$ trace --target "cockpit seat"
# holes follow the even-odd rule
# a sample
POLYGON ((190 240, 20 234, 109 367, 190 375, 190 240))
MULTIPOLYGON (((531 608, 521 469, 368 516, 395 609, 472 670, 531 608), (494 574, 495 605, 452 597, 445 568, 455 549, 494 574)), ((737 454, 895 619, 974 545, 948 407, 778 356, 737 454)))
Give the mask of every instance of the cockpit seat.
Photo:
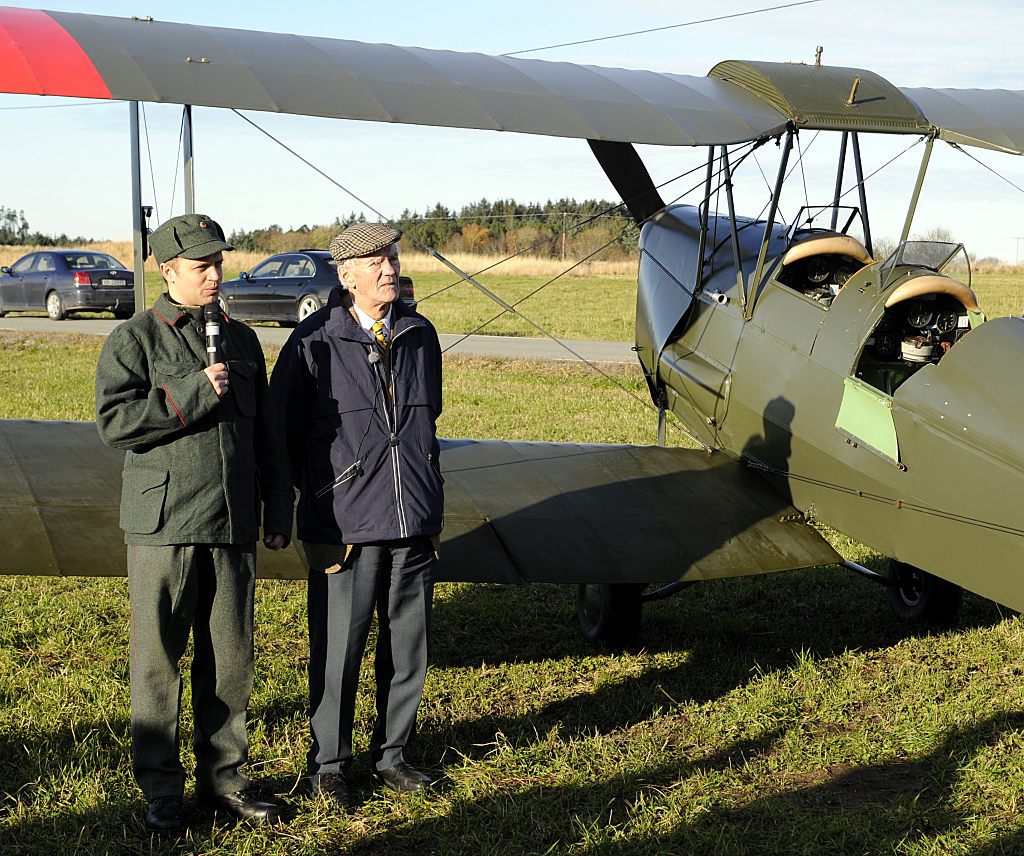
POLYGON ((873 259, 861 242, 851 236, 837 233, 831 233, 811 238, 792 246, 784 256, 782 264, 786 266, 794 262, 816 255, 841 255, 855 259, 866 265, 872 263, 873 259))
POLYGON ((960 301, 968 312, 978 314, 982 312, 974 293, 968 286, 947 276, 936 274, 927 274, 912 278, 898 286, 888 298, 885 304, 886 308, 907 300, 925 295, 939 293, 948 294, 960 301))

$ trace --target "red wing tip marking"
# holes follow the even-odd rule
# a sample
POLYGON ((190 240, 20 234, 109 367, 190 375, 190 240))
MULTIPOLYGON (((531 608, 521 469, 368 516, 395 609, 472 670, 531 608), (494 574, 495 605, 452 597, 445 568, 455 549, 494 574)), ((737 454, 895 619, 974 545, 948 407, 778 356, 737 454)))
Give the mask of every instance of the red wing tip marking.
POLYGON ((69 32, 47 13, 40 10, 22 9, 0 6, 0 91, 9 93, 111 99, 112 94, 90 58, 69 32))

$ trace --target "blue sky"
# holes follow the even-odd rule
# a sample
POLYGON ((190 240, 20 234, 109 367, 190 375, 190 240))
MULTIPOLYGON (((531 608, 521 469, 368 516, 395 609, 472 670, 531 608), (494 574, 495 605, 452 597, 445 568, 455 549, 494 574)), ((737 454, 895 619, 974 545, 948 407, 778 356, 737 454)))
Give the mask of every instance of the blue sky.
MULTIPOLYGON (((1017 56, 1018 34, 1024 30, 1024 9, 1011 2, 907 2, 823 0, 811 5, 655 33, 530 54, 533 58, 704 75, 717 61, 733 58, 812 62, 816 45, 823 45, 825 63, 869 68, 901 86, 1024 89, 1024 68, 1017 56)), ((422 211, 438 200, 452 207, 484 197, 535 201, 563 197, 615 197, 584 142, 488 132, 408 127, 253 113, 251 117, 391 218, 406 208, 422 211)), ((601 0, 486 5, 395 0, 374 14, 363 2, 256 4, 236 2, 62 2, 51 0, 46 8, 116 16, 149 15, 164 20, 488 53, 498 53, 661 26, 773 5, 769 0, 729 0, 715 5, 657 0, 635 5, 601 0)), ((119 238, 130 235, 128 105, 78 102, 81 106, 48 108, 71 100, 1 95, 0 204, 24 210, 34 230, 119 238)), ((220 220, 228 230, 277 223, 285 227, 328 222, 361 206, 227 111, 196 109, 197 207, 220 220)), ((946 226, 975 254, 1014 260, 1024 230, 1024 195, 941 143, 937 148, 914 231, 946 226)), ((174 184, 181 108, 166 105, 145 106, 155 192, 145 163, 146 202, 156 201, 161 219, 183 210, 180 183, 174 184)), ((892 237, 898 232, 917 168, 920 146, 868 183, 874 234, 892 237)), ((824 134, 806 158, 813 203, 831 194, 830 164, 838 142, 824 134)), ((647 147, 642 152, 657 182, 686 171, 704 157, 701 151, 647 147)), ((767 190, 757 171, 740 176, 739 208, 751 214, 760 210, 767 190)), ((906 147, 909 138, 874 138, 863 147, 869 172, 906 147)), ((988 165, 1024 188, 1023 159, 973 150, 988 165)), ((760 163, 767 173, 775 170, 768 155, 760 163)))

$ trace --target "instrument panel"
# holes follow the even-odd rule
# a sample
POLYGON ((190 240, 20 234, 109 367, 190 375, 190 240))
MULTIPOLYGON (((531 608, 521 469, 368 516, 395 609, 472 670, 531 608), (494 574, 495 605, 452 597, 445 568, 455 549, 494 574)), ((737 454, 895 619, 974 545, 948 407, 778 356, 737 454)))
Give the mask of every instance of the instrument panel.
POLYGON ((777 278, 779 282, 801 292, 807 297, 828 304, 852 276, 863 267, 863 263, 857 260, 841 254, 817 254, 791 263, 780 272, 777 278))
POLYGON ((923 365, 930 363, 938 363, 945 354, 970 328, 968 315, 965 308, 956 298, 946 294, 931 294, 903 302, 887 309, 867 341, 858 366, 857 374, 890 394, 901 383, 923 365))

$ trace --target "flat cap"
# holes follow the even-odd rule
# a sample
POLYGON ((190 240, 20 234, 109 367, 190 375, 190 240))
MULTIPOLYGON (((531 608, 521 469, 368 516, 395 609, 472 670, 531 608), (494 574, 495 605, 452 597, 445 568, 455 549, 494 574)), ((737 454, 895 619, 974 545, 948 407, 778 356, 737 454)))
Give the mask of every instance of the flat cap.
POLYGON ((219 224, 207 215, 199 214, 184 214, 170 219, 157 227, 148 237, 149 245, 158 263, 164 263, 174 258, 201 259, 220 251, 233 250, 233 246, 226 242, 223 230, 219 224))
POLYGON ((335 261, 339 262, 347 259, 370 255, 379 252, 400 240, 401 233, 388 225, 381 223, 361 223, 350 226, 333 238, 329 245, 329 250, 335 261))

